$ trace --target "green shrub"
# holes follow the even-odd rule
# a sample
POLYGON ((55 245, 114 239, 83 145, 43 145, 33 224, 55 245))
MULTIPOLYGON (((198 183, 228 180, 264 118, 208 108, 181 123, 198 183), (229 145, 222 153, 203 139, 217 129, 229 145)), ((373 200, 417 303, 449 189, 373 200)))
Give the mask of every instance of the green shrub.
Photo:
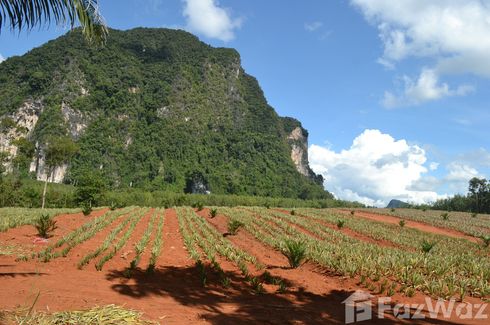
POLYGON ((35 227, 38 231, 38 235, 43 238, 48 238, 50 237, 50 233, 56 229, 57 228, 56 223, 50 216, 49 214, 43 214, 36 222, 35 227))
POLYGON ((477 218, 478 216, 478 214, 477 213, 473 213, 471 214, 472 218, 477 218))
POLYGON ((395 212, 395 208, 391 208, 391 210, 390 210, 392 213, 395 212))
POLYGON ((210 216, 211 218, 215 218, 217 216, 218 210, 215 208, 214 208, 210 210, 210 216))
POLYGON ((441 216, 443 219, 444 220, 449 220, 449 213, 445 212, 446 213, 442 213, 441 216))
POLYGON ((293 240, 286 240, 284 244, 284 248, 282 249, 282 253, 288 260, 289 264, 291 268, 297 268, 301 265, 304 260, 306 256, 306 245, 303 241, 293 240))
POLYGON ((355 210, 352 210, 351 209, 350 214, 354 216, 355 214, 355 210))
POLYGON ((399 223, 400 227, 403 227, 401 228, 405 227, 406 223, 406 221, 404 220, 400 220, 399 223))
POLYGON ((295 210, 291 210, 290 214, 294 216, 295 214, 296 216, 296 214, 295 210))
POLYGON ((230 220, 228 224, 228 231, 230 235, 236 235, 239 229, 244 225, 241 221, 237 220, 233 219, 235 220, 230 220))

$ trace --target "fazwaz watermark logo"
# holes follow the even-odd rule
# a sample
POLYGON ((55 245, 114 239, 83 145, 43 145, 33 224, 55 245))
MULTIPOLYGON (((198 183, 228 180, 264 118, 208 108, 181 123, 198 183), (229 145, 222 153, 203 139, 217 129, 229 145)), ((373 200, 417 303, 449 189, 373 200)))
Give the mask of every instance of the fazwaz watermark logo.
POLYGON ((376 297, 359 289, 342 302, 345 306, 345 324, 352 324, 374 319, 374 304, 377 304, 376 318, 383 319, 389 314, 399 319, 412 320, 431 318, 432 319, 447 319, 456 318, 462 320, 485 320, 489 319, 488 312, 488 304, 484 303, 475 304, 465 303, 457 303, 455 299, 448 300, 448 301, 440 299, 435 301, 427 297, 424 303, 412 304, 392 304, 392 297, 382 297, 374 299, 376 297))

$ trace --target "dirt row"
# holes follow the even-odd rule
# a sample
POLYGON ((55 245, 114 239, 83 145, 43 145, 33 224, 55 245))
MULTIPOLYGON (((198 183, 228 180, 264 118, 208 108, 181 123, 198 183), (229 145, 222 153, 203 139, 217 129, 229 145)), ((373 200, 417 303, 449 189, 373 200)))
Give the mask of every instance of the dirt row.
MULTIPOLYGON (((158 220, 156 218, 151 237, 138 269, 128 279, 125 271, 134 256, 134 247, 146 230, 153 210, 148 211, 139 222, 127 244, 106 264, 101 272, 96 271, 93 262, 81 270, 77 270, 77 263, 84 255, 97 248, 111 231, 122 221, 122 216, 86 242, 74 248, 66 258, 55 259, 48 263, 31 260, 27 262, 16 262, 14 256, 0 256, 0 309, 11 309, 30 306, 40 294, 34 309, 45 311, 71 310, 110 304, 120 305, 143 312, 146 318, 166 324, 189 324, 200 323, 223 324, 343 324, 345 316, 342 302, 357 290, 361 289, 356 280, 332 275, 313 264, 307 263, 298 269, 289 269, 286 258, 279 252, 264 245, 243 229, 235 236, 225 237, 235 245, 253 255, 265 266, 265 270, 252 270, 256 274, 266 271, 286 282, 288 286, 287 293, 276 293, 276 286, 265 286, 266 294, 255 294, 235 265, 219 257, 218 261, 233 285, 225 289, 212 274, 208 285, 204 288, 199 279, 199 271, 185 249, 175 210, 169 208, 165 213, 165 221, 163 231, 163 248, 154 273, 149 274, 145 272, 151 248, 155 239, 158 220)), ((98 211, 88 217, 74 215, 57 217, 60 228, 51 240, 53 242, 95 217, 100 216, 105 211, 98 211)), ((18 245, 32 245, 31 239, 35 237, 35 230, 30 225, 0 233, 0 241, 18 245)), ((209 211, 205 210, 198 213, 223 234, 227 232, 227 217, 220 215, 214 218, 208 217, 209 211)), ((411 298, 396 296, 392 300, 414 303, 422 300, 423 296, 411 298)), ((455 320, 442 321, 426 320, 412 323, 457 324, 455 320)), ((391 324, 396 321, 392 318, 373 321, 370 324, 391 324)), ((44 247, 34 246, 35 251, 44 247)))

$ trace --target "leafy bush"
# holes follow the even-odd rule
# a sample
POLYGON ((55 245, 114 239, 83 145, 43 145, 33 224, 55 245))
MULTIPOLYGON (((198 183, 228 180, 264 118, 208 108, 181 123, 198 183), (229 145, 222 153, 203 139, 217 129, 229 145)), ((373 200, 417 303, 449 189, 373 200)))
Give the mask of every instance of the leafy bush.
POLYGON ((290 214, 294 216, 295 214, 296 216, 296 211, 295 210, 291 210, 290 214))
POLYGON ((446 213, 442 213, 441 216, 443 219, 444 220, 449 220, 449 213, 445 212, 446 213))
POLYGON ((244 225, 241 221, 234 219, 235 220, 230 220, 228 224, 228 230, 229 234, 234 235, 236 235, 239 229, 244 225))
POLYGON ((291 268, 297 268, 301 265, 304 260, 306 256, 306 245, 303 241, 293 240, 286 240, 284 244, 284 248, 282 249, 282 253, 288 260, 289 264, 291 268))
POLYGON ((215 218, 217 216, 218 210, 215 208, 214 208, 210 210, 210 216, 211 218, 215 218))
POLYGON ((433 249, 436 244, 435 242, 432 242, 425 240, 422 243, 422 250, 424 253, 428 253, 433 249))
POLYGON ((355 215, 355 210, 351 210, 350 213, 351 215, 355 215))
POLYGON ((35 227, 38 231, 38 235, 43 238, 48 238, 50 237, 50 233, 56 229, 57 228, 56 223, 50 216, 49 214, 43 214, 37 221, 35 225, 35 227))
POLYGON ((391 210, 391 212, 395 212, 395 208, 391 208, 390 212, 391 210))
POLYGON ((400 220, 399 223, 400 227, 402 227, 402 228, 406 225, 406 221, 404 220, 400 220))

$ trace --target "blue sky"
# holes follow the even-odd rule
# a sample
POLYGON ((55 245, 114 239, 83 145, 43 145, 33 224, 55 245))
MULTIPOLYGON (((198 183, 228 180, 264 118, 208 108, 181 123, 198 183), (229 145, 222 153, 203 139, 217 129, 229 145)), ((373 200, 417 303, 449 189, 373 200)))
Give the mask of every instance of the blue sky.
MULTIPOLYGON (((140 26, 179 28, 189 30, 211 45, 236 48, 241 54, 244 68, 258 79, 270 104, 281 114, 298 118, 310 132, 310 162, 315 171, 324 175, 326 188, 341 198, 359 200, 368 204, 383 205, 392 198, 418 202, 428 202, 444 196, 466 191, 468 181, 472 176, 490 177, 490 110, 489 106, 490 66, 487 56, 490 51, 490 8, 487 1, 479 0, 458 1, 444 0, 433 3, 423 0, 404 1, 380 0, 239 1, 223 0, 121 0, 101 2, 101 10, 110 28, 127 29, 140 26)), ((4 29, 0 35, 0 55, 5 58, 23 53, 66 32, 65 27, 51 26, 47 28, 16 34, 4 29)))

